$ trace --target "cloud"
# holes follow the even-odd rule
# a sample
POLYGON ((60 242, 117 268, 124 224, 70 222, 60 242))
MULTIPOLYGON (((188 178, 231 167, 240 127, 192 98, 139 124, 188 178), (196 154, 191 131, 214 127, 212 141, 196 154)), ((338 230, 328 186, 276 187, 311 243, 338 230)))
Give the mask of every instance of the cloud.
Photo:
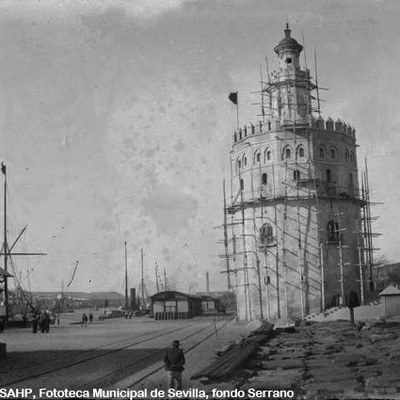
POLYGON ((111 8, 118 9, 122 9, 130 15, 137 18, 148 19, 160 16, 166 12, 178 9, 189 0, 121 0, 117 2, 114 0, 62 0, 49 0, 45 1, 31 0, 23 0, 16 2, 12 0, 8 1, 7 0, 0 3, 0 8, 6 13, 14 13, 26 15, 30 18, 34 15, 45 17, 53 16, 64 17, 68 14, 72 15, 95 12, 100 13, 104 12, 111 8))
POLYGON ((165 184, 159 184, 154 190, 149 197, 144 200, 142 205, 145 213, 153 219, 159 231, 168 235, 176 235, 183 229, 187 228, 190 219, 195 216, 197 209, 197 201, 177 189, 165 184))

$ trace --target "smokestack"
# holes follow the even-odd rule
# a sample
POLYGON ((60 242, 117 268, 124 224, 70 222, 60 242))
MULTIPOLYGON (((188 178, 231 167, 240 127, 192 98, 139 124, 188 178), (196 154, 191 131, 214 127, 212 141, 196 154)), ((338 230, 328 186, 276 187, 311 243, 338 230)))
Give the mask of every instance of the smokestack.
POLYGON ((210 291, 210 287, 209 274, 210 273, 206 272, 206 290, 208 294, 210 291))
POLYGON ((135 311, 136 309, 136 290, 135 288, 131 288, 130 291, 130 309, 131 311, 135 311))

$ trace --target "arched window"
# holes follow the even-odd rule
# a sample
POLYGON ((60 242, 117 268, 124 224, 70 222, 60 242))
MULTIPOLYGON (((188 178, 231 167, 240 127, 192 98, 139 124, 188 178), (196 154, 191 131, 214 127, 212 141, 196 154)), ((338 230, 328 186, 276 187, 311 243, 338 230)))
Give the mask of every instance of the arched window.
POLYGON ((241 141, 242 137, 242 131, 240 128, 239 133, 239 138, 241 141))
POLYGON ((291 157, 291 150, 288 146, 285 150, 285 159, 290 159, 291 157))
POLYGON ((261 245, 269 245, 274 244, 273 228, 272 227, 270 224, 267 223, 263 225, 260 230, 260 241, 261 245))
POLYGON ((261 160, 261 155, 258 151, 256 158, 256 161, 259 163, 261 160))
POLYGON ((256 150, 254 154, 253 164, 259 163, 261 160, 261 155, 259 150, 256 150))
POLYGON ((353 152, 350 152, 350 163, 353 163, 354 161, 354 156, 353 152))
POLYGON ((241 166, 241 160, 238 160, 238 167, 240 170, 241 166))
POLYGON ((304 158, 305 152, 303 145, 299 145, 296 150, 296 157, 303 158, 304 158))
POLYGON ((349 153, 347 149, 345 152, 345 161, 347 162, 349 158, 349 153))
POLYGON ((242 179, 240 179, 240 189, 243 190, 244 190, 244 180, 242 179))
POLYGON ((330 155, 331 159, 336 159, 336 150, 333 148, 331 148, 330 151, 330 155))
POLYGON ((325 158, 325 148, 322 146, 320 146, 319 151, 319 157, 321 158, 325 158))
POLYGON ((326 172, 326 178, 327 182, 331 182, 332 180, 332 174, 330 169, 327 169, 326 172))
POLYGON ((333 220, 330 220, 327 225, 327 234, 328 242, 333 242, 337 243, 339 240, 340 236, 339 227, 338 223, 333 220))
POLYGON ((247 166, 247 158, 245 154, 242 159, 242 165, 243 167, 247 166))
POLYGON ((267 185, 267 175, 268 174, 264 173, 262 175, 262 185, 267 185))
POLYGON ((297 181, 300 180, 300 171, 298 170, 294 170, 293 175, 293 180, 297 181))
POLYGON ((264 153, 264 161, 265 163, 271 161, 272 159, 272 153, 270 149, 266 149, 264 153))

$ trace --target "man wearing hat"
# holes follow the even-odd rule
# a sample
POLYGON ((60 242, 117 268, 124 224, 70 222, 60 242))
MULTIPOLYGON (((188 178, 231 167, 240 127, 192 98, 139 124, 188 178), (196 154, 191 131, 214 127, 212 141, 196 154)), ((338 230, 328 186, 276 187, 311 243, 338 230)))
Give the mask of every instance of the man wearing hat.
POLYGON ((179 347, 179 340, 174 340, 171 347, 167 351, 164 358, 165 367, 167 372, 168 382, 168 388, 174 388, 176 380, 177 386, 177 390, 182 389, 182 372, 184 369, 185 359, 183 351, 179 347))

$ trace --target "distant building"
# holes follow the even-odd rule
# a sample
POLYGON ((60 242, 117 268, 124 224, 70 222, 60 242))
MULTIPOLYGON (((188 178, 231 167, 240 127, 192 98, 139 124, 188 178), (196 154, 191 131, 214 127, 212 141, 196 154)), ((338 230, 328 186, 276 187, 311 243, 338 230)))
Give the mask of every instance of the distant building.
POLYGON ((400 285, 400 262, 394 263, 376 266, 374 268, 374 277, 375 285, 377 290, 382 290, 390 285, 400 285))
MULTIPOLYGON (((323 119, 320 115, 318 88, 310 74, 310 70, 300 66, 300 54, 304 48, 292 36, 288 25, 284 31, 285 36, 274 49, 279 67, 264 80, 261 102, 262 119, 237 130, 234 134, 231 156, 231 194, 226 207, 226 256, 229 262, 228 283, 236 291, 238 315, 240 320, 267 319, 287 317, 303 317, 310 313, 319 312, 333 305, 344 305, 346 295, 353 290, 364 300, 372 282, 371 269, 372 256, 370 250, 366 251, 363 217, 368 217, 366 196, 359 186, 356 146, 356 136, 354 128, 341 120, 323 119)), ((238 103, 234 95, 231 100, 238 103)))

